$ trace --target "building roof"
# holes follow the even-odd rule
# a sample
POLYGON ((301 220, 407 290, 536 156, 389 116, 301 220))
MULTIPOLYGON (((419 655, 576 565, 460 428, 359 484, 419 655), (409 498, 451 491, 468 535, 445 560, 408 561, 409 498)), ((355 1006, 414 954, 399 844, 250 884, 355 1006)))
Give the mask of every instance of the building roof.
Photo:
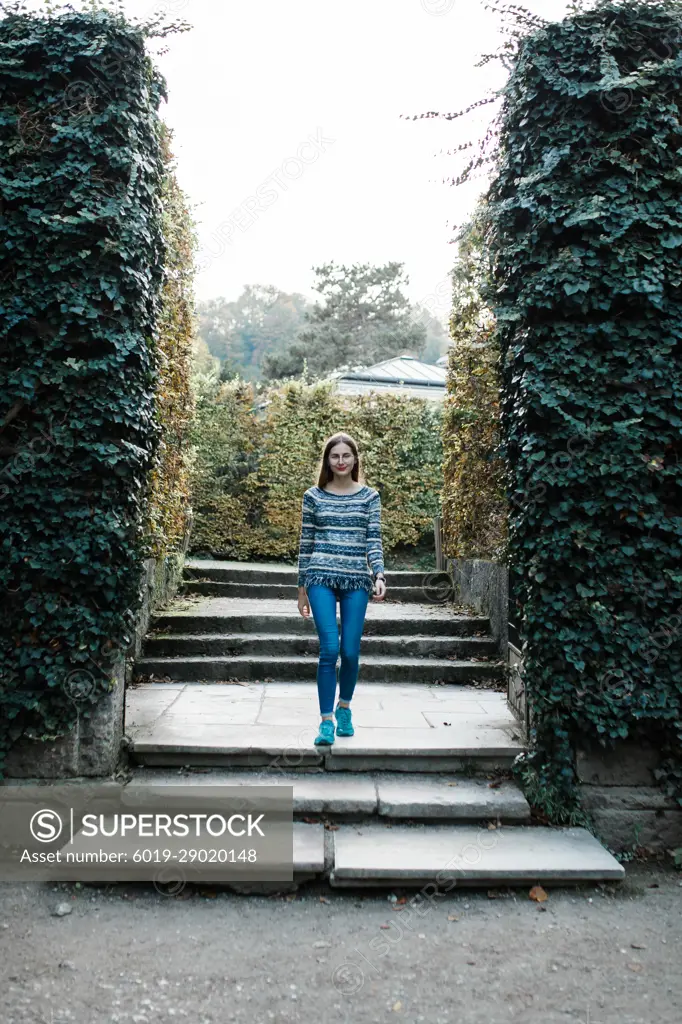
POLYGON ((339 393, 360 394, 371 392, 397 391, 404 394, 429 400, 442 401, 445 396, 446 386, 446 367, 426 363, 407 354, 380 362, 369 367, 357 367, 351 370, 337 371, 329 375, 336 383, 336 389, 339 393))

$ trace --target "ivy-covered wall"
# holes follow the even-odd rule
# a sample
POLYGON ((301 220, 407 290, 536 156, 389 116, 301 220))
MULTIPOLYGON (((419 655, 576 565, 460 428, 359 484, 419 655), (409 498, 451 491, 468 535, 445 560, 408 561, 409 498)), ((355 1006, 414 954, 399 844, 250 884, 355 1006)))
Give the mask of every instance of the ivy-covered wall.
POLYGON ((442 475, 441 408, 433 403, 391 395, 340 397, 329 384, 292 382, 279 387, 255 390, 252 385, 237 381, 223 384, 205 377, 197 390, 197 414, 192 436, 195 451, 193 474, 193 504, 195 519, 190 546, 194 552, 219 554, 236 559, 295 559, 299 542, 301 493, 317 481, 313 477, 327 437, 342 429, 357 440, 366 481, 381 493, 384 552, 403 544, 412 546, 433 535, 433 517, 439 513, 442 475))
POLYGON ((591 743, 609 746, 642 734, 654 739, 664 759, 657 776, 670 793, 682 791, 682 188, 679 154, 682 148, 682 37, 678 5, 662 2, 600 3, 598 8, 540 28, 522 40, 504 94, 497 173, 489 193, 490 286, 485 297, 496 317, 496 338, 502 353, 502 429, 510 473, 510 562, 521 598, 525 681, 534 721, 536 796, 548 807, 565 815, 576 802, 574 750, 591 743))
POLYGON ((130 639, 140 597, 140 570, 150 547, 149 520, 158 534, 178 513, 157 513, 149 503, 149 473, 157 467, 156 495, 168 470, 158 452, 163 416, 158 416, 163 343, 155 334, 162 311, 168 238, 163 196, 170 188, 162 125, 157 112, 165 87, 146 53, 144 33, 107 11, 51 16, 12 14, 0 22, 0 175, 3 181, 0 232, 3 272, 0 281, 0 437, 0 618, 0 759, 18 737, 52 738, 65 734, 112 689, 114 667, 130 639))

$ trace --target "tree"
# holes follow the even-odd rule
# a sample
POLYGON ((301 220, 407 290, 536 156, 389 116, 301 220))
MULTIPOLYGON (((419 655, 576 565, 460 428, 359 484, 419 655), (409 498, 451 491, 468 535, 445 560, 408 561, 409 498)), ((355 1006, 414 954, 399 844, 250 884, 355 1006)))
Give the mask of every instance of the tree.
POLYGON ((278 353, 293 343, 304 321, 304 313, 308 305, 304 297, 298 293, 286 294, 273 286, 247 285, 237 300, 229 302, 223 297, 204 301, 198 307, 200 336, 206 343, 211 354, 220 359, 224 377, 228 379, 238 374, 248 380, 256 381, 261 378, 263 361, 266 351, 278 353))
POLYGON ((405 352, 419 357, 424 349, 427 333, 423 325, 415 321, 412 309, 402 290, 409 282, 401 263, 393 262, 377 267, 369 264, 337 265, 332 262, 313 269, 317 277, 314 288, 323 298, 306 315, 305 324, 294 343, 282 352, 267 356, 263 363, 263 375, 271 379, 300 375, 306 366, 311 376, 322 376, 336 369, 370 364, 405 352))
POLYGON ((420 358, 429 363, 434 363, 447 352, 450 342, 449 334, 442 322, 429 309, 427 305, 417 304, 413 307, 412 316, 413 322, 423 324, 426 331, 426 337, 420 358))

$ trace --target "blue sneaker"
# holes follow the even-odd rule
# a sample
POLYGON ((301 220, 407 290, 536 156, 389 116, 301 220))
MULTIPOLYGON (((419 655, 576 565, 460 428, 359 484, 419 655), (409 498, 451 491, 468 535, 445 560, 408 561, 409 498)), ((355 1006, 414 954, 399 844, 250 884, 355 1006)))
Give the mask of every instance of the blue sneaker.
POLYGON ((314 740, 314 745, 329 745, 333 744, 335 735, 335 729, 334 722, 330 719, 323 719, 320 724, 318 736, 314 740))
POLYGON ((352 722, 351 708, 338 705, 335 711, 337 726, 336 731, 338 736, 350 736, 354 735, 354 728, 352 722))

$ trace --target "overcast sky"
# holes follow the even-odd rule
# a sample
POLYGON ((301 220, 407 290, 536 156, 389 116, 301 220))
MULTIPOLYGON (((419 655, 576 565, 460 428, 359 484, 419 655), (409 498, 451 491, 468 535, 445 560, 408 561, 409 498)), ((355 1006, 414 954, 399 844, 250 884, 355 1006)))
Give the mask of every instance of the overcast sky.
MULTIPOLYGON (((437 153, 478 136, 485 121, 478 119, 411 121, 399 117, 431 110, 456 111, 481 98, 492 85, 502 84, 504 72, 499 65, 474 68, 481 54, 495 50, 500 41, 498 16, 484 9, 484 0, 126 0, 127 9, 139 18, 159 9, 193 24, 192 32, 167 38, 168 53, 156 58, 169 86, 169 101, 160 112, 174 130, 179 181, 194 206, 200 234, 196 296, 236 298, 244 284, 269 284, 312 297, 313 266, 326 262, 403 262, 410 277, 409 296, 447 315, 450 300, 447 274, 455 255, 453 229, 465 220, 484 181, 457 188, 441 183, 460 166, 458 159, 437 153)), ((526 6, 549 18, 560 17, 567 6, 562 0, 526 0, 526 6)))

